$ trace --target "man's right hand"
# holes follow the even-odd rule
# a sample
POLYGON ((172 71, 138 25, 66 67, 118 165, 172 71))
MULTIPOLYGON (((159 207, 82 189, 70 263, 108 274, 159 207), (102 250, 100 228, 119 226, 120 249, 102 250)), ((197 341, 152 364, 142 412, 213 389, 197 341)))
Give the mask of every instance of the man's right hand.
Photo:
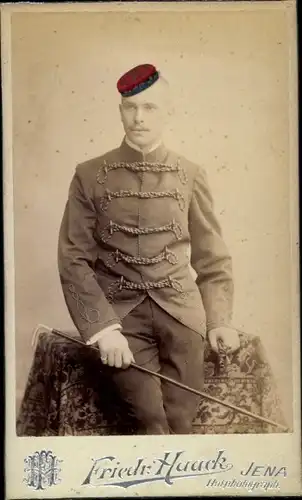
POLYGON ((98 340, 98 344, 100 352, 101 359, 103 363, 109 366, 119 368, 126 368, 132 363, 130 362, 135 362, 133 355, 129 347, 128 342, 126 338, 119 330, 120 329, 115 329, 105 334, 102 338, 98 340))

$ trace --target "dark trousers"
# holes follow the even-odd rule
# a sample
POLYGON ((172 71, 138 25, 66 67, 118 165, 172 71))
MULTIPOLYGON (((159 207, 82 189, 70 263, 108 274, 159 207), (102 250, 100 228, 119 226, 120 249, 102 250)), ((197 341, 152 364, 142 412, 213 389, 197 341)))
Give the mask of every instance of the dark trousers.
MULTIPOLYGON (((204 355, 204 340, 200 335, 183 325, 167 313, 148 297, 123 320, 123 333, 127 339, 136 363, 149 369, 161 373, 198 390, 202 390, 204 377, 203 369, 204 355)), ((129 414, 137 420, 138 434, 189 434, 192 430, 192 423, 195 416, 200 397, 150 375, 130 367, 126 370, 116 369, 111 371, 112 378, 122 398, 128 407, 129 414)))

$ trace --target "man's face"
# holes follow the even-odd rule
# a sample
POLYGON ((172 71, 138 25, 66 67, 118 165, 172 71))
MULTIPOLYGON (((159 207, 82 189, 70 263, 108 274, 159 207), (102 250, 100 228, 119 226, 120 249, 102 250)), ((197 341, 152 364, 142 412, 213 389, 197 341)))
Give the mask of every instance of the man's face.
POLYGON ((168 115, 168 89, 165 83, 158 81, 149 88, 133 96, 123 98, 120 107, 121 118, 126 135, 131 142, 142 149, 146 148, 161 140, 163 131, 167 121, 168 115))

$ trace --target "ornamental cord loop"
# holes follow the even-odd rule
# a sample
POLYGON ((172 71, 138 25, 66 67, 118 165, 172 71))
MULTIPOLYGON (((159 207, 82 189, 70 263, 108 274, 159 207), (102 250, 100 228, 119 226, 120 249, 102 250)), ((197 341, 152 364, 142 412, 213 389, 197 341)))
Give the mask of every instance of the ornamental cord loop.
POLYGON ((173 265, 177 263, 178 261, 176 254, 170 250, 166 246, 165 250, 156 256, 151 258, 145 257, 138 257, 127 255, 117 249, 117 250, 109 253, 108 258, 106 262, 106 266, 112 268, 117 262, 121 261, 125 262, 129 264, 146 265, 156 264, 164 260, 166 260, 173 265))
POLYGON ((107 164, 106 160, 104 163, 99 169, 97 173, 97 182, 102 185, 105 184, 108 177, 108 172, 119 169, 125 169, 129 170, 133 172, 152 172, 157 173, 166 172, 177 173, 180 181, 183 185, 187 184, 188 180, 187 174, 184 168, 180 166, 180 161, 178 158, 176 165, 172 165, 163 163, 141 162, 134 162, 130 163, 124 162, 116 162, 107 164))
POLYGON ((100 314, 99 310, 91 308, 86 307, 82 300, 81 300, 79 295, 76 291, 74 285, 70 284, 68 287, 69 290, 73 299, 75 300, 77 309, 78 309, 79 314, 83 320, 90 324, 94 324, 95 323, 100 322, 100 314), (94 317, 89 316, 92 314, 94 317))
POLYGON ((101 232, 99 236, 101 240, 105 243, 110 239, 115 232, 122 232, 129 235, 135 236, 142 235, 146 235, 165 232, 172 232, 177 240, 180 240, 182 237, 182 229, 179 223, 174 220, 165 225, 160 226, 156 227, 135 227, 124 225, 119 224, 111 220, 110 220, 108 225, 101 232))
POLYGON ((165 279, 157 281, 136 282, 125 280, 123 276, 120 279, 114 282, 109 286, 107 295, 107 299, 110 303, 114 301, 114 295, 119 291, 123 289, 132 290, 147 291, 153 289, 172 288, 183 295, 184 295, 183 290, 181 283, 177 280, 169 277, 165 279))
POLYGON ((154 191, 144 192, 128 190, 112 191, 108 189, 105 190, 105 194, 100 203, 100 208, 103 212, 107 210, 109 202, 113 199, 124 198, 135 197, 139 199, 146 199, 169 198, 173 198, 178 202, 180 210, 183 211, 185 208, 185 201, 184 197, 177 188, 172 190, 166 191, 154 191))

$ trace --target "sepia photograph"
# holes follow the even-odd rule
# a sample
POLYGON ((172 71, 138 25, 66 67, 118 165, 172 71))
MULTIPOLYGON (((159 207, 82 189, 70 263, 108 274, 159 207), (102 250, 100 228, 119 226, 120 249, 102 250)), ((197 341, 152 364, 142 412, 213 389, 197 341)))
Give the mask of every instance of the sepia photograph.
POLYGON ((75 493, 79 497, 99 495, 101 486, 108 495, 130 494, 155 495, 183 493, 190 483, 193 495, 202 488, 209 493, 234 494, 297 492, 299 460, 297 409, 300 386, 298 379, 298 192, 297 188, 295 2, 215 2, 183 3, 103 5, 19 5, 2 12, 2 35, 4 88, 5 186, 7 306, 6 323, 10 431, 11 439, 20 449, 20 484, 14 489, 24 495, 34 490, 57 498, 75 493), (169 463, 179 486, 181 477, 192 478, 179 489, 164 490, 173 475, 161 469, 169 463), (80 479, 63 469, 70 466, 65 452, 77 455, 80 479), (232 484, 220 484, 223 474, 212 479, 203 476, 238 468, 231 476, 232 484), (160 455, 161 473, 147 464, 160 455), (181 454, 196 452, 199 458, 192 464, 181 454), (295 440, 293 468, 286 460, 295 440), (71 484, 62 485, 68 475, 71 484))

